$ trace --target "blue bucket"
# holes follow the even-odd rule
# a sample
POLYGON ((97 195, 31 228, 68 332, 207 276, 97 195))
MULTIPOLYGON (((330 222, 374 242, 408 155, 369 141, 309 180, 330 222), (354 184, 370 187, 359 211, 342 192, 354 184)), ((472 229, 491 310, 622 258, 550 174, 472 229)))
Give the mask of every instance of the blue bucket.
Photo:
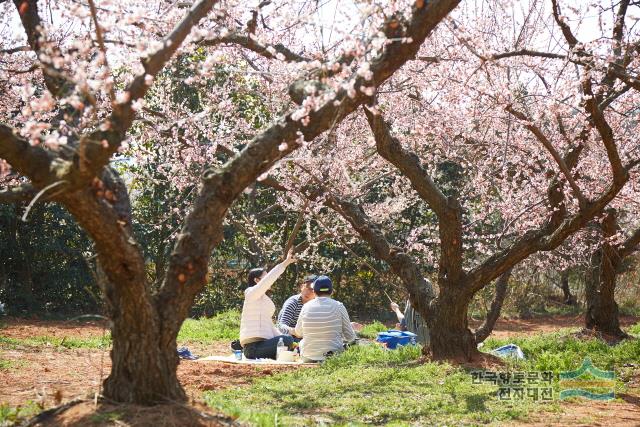
POLYGON ((387 331, 378 333, 376 341, 381 343, 385 345, 388 349, 395 349, 399 346, 414 345, 416 344, 416 339, 417 335, 407 331, 389 330, 387 331))

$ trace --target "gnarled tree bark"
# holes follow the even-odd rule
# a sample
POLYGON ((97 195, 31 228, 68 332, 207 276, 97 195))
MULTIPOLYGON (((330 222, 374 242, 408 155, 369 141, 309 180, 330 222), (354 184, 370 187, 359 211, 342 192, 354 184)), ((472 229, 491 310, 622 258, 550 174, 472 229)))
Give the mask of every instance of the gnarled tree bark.
POLYGON ((617 222, 617 213, 615 209, 608 209, 600 226, 604 240, 603 245, 592 254, 590 265, 586 278, 586 300, 587 306, 585 314, 585 328, 595 331, 615 339, 622 339, 628 336, 620 327, 618 306, 615 300, 615 292, 617 281, 617 277, 620 272, 624 258, 636 250, 640 241, 640 229, 620 244, 612 244, 608 239, 615 235, 619 230, 617 222))
POLYGON ((483 323, 474 333, 475 341, 478 344, 484 341, 492 332, 498 319, 500 316, 502 307, 507 293, 509 280, 511 276, 511 270, 509 270, 502 274, 496 281, 494 299, 483 323))

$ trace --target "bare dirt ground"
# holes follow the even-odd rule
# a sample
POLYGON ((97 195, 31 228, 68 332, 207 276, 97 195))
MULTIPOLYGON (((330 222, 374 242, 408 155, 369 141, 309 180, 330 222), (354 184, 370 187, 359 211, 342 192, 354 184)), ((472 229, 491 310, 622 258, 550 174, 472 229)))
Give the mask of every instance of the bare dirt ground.
MULTIPOLYGON (((562 328, 582 328, 584 325, 584 314, 576 315, 557 315, 541 317, 536 317, 528 319, 510 319, 500 318, 497 322, 491 337, 500 338, 506 338, 517 335, 520 336, 552 332, 562 328)), ((640 321, 640 317, 632 316, 620 316, 620 325, 625 328, 640 321)), ((481 322, 472 320, 470 323, 473 327, 479 326, 481 322)))
POLYGON ((10 317, 3 320, 4 327, 0 330, 0 336, 11 338, 20 339, 30 338, 38 336, 46 336, 54 338, 82 338, 101 337, 105 329, 105 322, 94 322, 58 321, 27 319, 10 317))
MULTIPOLYGON (((0 359, 11 361, 11 365, 0 370, 0 401, 13 406, 22 404, 30 400, 39 403, 44 407, 52 407, 78 397, 91 398, 97 392, 102 381, 109 373, 110 363, 108 351, 89 349, 67 349, 50 345, 38 346, 7 346, 0 350, 0 359)), ((640 399, 635 395, 621 395, 622 401, 602 403, 598 402, 562 404, 563 413, 545 413, 533 415, 526 425, 542 426, 551 425, 640 426, 640 399)), ((268 367, 224 364, 225 363, 185 361, 180 362, 178 373, 181 382, 194 402, 200 399, 202 391, 249 385, 254 378, 298 368, 292 367, 268 367)), ((85 338, 102 336, 104 329, 100 322, 86 323, 16 319, 5 319, 0 336, 19 339, 47 336, 57 338, 85 338)), ((582 316, 551 316, 529 319, 500 319, 497 324, 493 336, 504 338, 517 335, 529 335, 571 327, 582 327, 582 316)), ((190 343, 188 348, 199 356, 228 353, 229 349, 226 343, 207 345, 190 343)), ((91 410, 85 403, 69 410, 64 419, 78 421, 80 425, 90 425, 87 415, 91 410)), ((223 419, 209 420, 199 418, 193 425, 224 425, 223 419)), ((623 327, 638 322, 640 318, 625 316, 620 319, 623 327)), ((181 408, 167 408, 170 413, 182 414, 181 408)), ((109 415, 109 408, 103 405, 101 411, 109 415)))
MULTIPOLYGON (((44 348, 25 347, 16 349, 5 350, 0 353, 2 359, 16 361, 12 367, 0 370, 0 401, 13 406, 32 400, 46 407, 57 405, 62 401, 78 397, 91 397, 98 392, 103 379, 109 374, 111 364, 108 351, 90 350, 67 350, 56 348, 44 348)), ((259 377, 293 369, 289 366, 265 367, 248 365, 234 365, 216 362, 201 362, 181 360, 178 370, 178 375, 188 394, 194 399, 198 399, 203 391, 248 385, 255 377, 259 377)), ((200 352, 199 354, 220 354, 220 349, 213 346, 209 352, 200 352)))
POLYGON ((504 424, 510 427, 540 427, 545 426, 562 427, 566 426, 589 427, 635 427, 640 426, 640 397, 624 394, 619 396, 623 401, 602 402, 590 401, 586 403, 579 402, 563 403, 561 413, 543 412, 532 414, 527 422, 516 422, 504 424))

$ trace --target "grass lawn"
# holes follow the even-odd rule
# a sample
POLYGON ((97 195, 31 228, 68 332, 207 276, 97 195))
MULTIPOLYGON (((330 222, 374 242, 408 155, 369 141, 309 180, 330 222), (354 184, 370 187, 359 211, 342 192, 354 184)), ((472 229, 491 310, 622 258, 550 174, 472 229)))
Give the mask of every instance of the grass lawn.
POLYGON ((239 335, 240 313, 237 309, 220 313, 210 318, 192 319, 186 319, 182 326, 178 336, 178 342, 187 344, 191 342, 196 342, 202 344, 211 344, 221 340, 228 341, 238 339, 239 335))
MULTIPOLYGON (((389 352, 375 345, 357 346, 317 367, 258 377, 248 386, 205 392, 203 396, 208 405, 252 425, 264 426, 333 424, 338 425, 382 424, 397 425, 475 425, 498 424, 512 420, 526 420, 530 415, 545 412, 561 415, 564 405, 556 399, 543 403, 529 398, 503 402, 496 397, 499 386, 487 383, 475 384, 470 371, 444 363, 419 363, 420 349, 416 346, 389 352)), ((488 339, 482 351, 489 351, 507 343, 517 343, 525 353, 526 360, 507 360, 503 371, 515 372, 548 371, 559 372, 578 368, 587 355, 597 368, 616 371, 615 392, 640 396, 640 389, 630 389, 626 384, 627 380, 640 378, 640 339, 631 339, 613 347, 595 339, 576 339, 568 328, 558 332, 500 340, 488 339)), ((238 337, 239 313, 233 310, 208 319, 186 320, 177 339, 180 345, 199 344, 207 345, 230 341, 238 337)), ((0 350, 24 347, 53 347, 60 350, 83 348, 105 349, 111 345, 110 335, 98 336, 55 338, 38 335, 26 338, 0 337, 0 350)), ((0 404, 0 425, 9 424, 38 412, 40 408, 31 401, 18 408, 0 404)), ((365 327, 360 336, 371 339, 380 331, 388 328, 375 321, 365 327)), ((0 357, 0 370, 5 373, 22 368, 21 363, 0 357)), ((627 330, 632 334, 640 336, 640 323, 627 330)), ((560 390, 557 378, 553 382, 554 397, 560 390)))
MULTIPOLYGON (((514 401, 501 401, 496 398, 497 386, 490 384, 474 384, 470 371, 444 363, 416 363, 421 351, 417 348, 407 348, 396 351, 387 351, 375 346, 354 347, 314 369, 305 369, 255 380, 251 387, 204 393, 207 404, 239 419, 260 426, 295 425, 316 425, 323 422, 339 425, 377 424, 406 425, 410 424, 473 425, 511 420, 526 419, 529 414, 544 411, 557 412, 562 410, 558 399, 545 403, 528 398, 514 401)), ((639 369, 636 367, 624 368, 624 364, 637 364, 640 359, 640 340, 628 340, 619 345, 611 347, 598 340, 577 340, 566 331, 511 340, 520 346, 528 358, 523 361, 509 361, 503 371, 551 371, 555 373, 578 368, 587 355, 600 369, 615 369, 617 374, 616 392, 628 391, 624 385, 625 369, 639 369)), ((487 351, 508 343, 503 340, 488 340, 483 349, 487 351)), ((559 394, 559 383, 553 379, 554 396, 559 394)), ((631 333, 640 333, 640 324, 631 329, 631 333)))
POLYGON ((104 337, 88 337, 84 338, 72 337, 63 337, 37 336, 20 339, 0 336, 0 348, 14 349, 21 346, 34 347, 53 347, 71 349, 83 348, 98 349, 107 349, 111 344, 111 338, 109 333, 106 333, 104 337))
MULTIPOLYGON (((210 318, 192 319, 186 319, 178 335, 178 343, 183 344, 195 343, 206 344, 211 344, 221 341, 229 341, 237 338, 239 334, 240 313, 236 311, 227 311, 210 318)), ((62 350, 83 348, 90 349, 108 349, 111 345, 111 334, 107 331, 104 336, 74 337, 53 337, 45 335, 25 338, 16 338, 0 336, 0 349, 14 349, 22 346, 31 347, 54 347, 62 350)), ((0 361, 0 369, 4 363, 0 361)))
POLYGON ((375 339, 379 332, 387 331, 389 328, 380 322, 376 320, 375 322, 365 325, 362 330, 359 334, 362 337, 370 339, 375 339))
POLYGON ((18 425, 28 419, 36 415, 42 411, 42 408, 33 401, 30 401, 18 407, 14 407, 4 404, 0 404, 0 426, 5 426, 18 425))

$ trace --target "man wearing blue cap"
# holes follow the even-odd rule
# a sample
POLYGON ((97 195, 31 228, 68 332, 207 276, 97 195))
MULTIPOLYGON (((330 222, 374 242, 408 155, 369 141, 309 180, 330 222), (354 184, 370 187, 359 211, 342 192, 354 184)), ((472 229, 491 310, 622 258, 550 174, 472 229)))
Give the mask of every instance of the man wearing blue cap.
POLYGON ((331 298, 333 287, 330 278, 326 276, 319 276, 313 283, 313 288, 316 298, 303 305, 294 331, 295 335, 303 338, 299 345, 303 362, 317 362, 322 361, 330 354, 337 353, 344 350, 344 344, 352 342, 357 338, 353 329, 346 309, 343 304, 331 298))

